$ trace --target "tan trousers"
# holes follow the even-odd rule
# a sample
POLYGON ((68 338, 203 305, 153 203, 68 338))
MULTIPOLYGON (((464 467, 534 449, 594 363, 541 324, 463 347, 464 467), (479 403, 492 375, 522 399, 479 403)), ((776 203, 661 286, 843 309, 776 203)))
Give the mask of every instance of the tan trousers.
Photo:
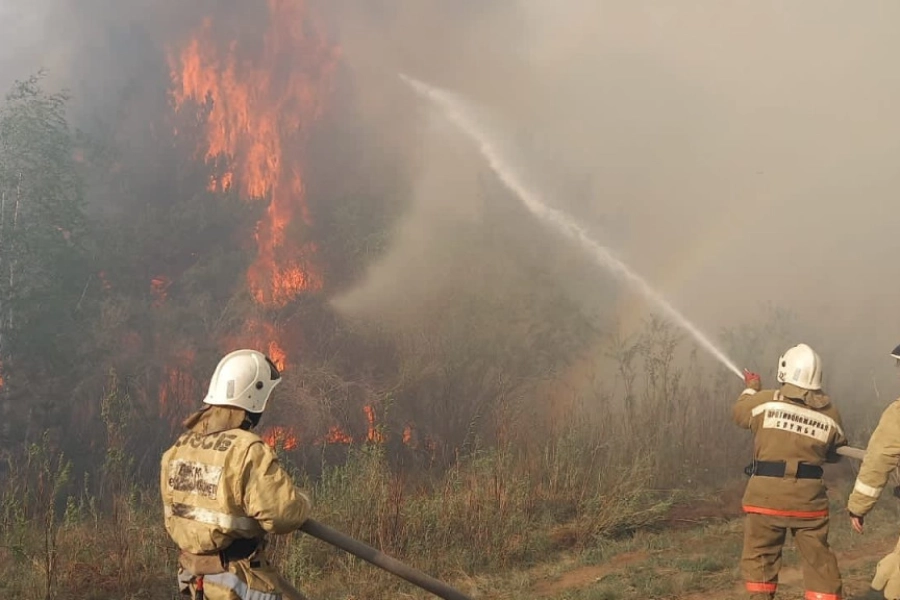
POLYGON ((806 591, 804 600, 841 600, 842 582, 836 558, 827 541, 829 522, 829 517, 807 519, 749 513, 745 515, 744 532, 744 543, 741 561, 741 567, 747 590, 752 600, 772 600, 775 596, 779 572, 782 564, 782 551, 788 531, 792 534, 802 559, 803 578, 806 591))

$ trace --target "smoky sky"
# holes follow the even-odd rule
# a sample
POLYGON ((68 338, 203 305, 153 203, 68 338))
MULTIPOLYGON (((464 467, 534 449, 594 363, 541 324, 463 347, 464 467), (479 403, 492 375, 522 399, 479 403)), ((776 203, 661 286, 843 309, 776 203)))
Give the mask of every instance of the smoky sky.
MULTIPOLYGON (((900 71, 893 65, 900 52, 900 4, 890 1, 813 1, 627 0, 597 1, 323 0, 309 3, 342 48, 342 67, 353 84, 359 132, 404 166, 393 174, 407 178, 405 205, 386 248, 335 301, 344 312, 372 318, 421 306, 449 287, 468 286, 474 260, 460 231, 488 221, 484 200, 503 197, 473 149, 398 81, 400 71, 453 91, 483 108, 516 151, 515 162, 551 205, 575 217, 705 330, 712 332, 755 319, 767 303, 793 310, 832 350, 827 357, 864 373, 890 374, 887 351, 900 341, 899 280, 895 274, 900 242, 896 196, 900 188, 900 71)), ((45 66, 53 81, 73 89, 82 106, 98 105, 128 82, 166 73, 162 47, 186 33, 207 11, 235 10, 235 32, 254 19, 253 12, 225 2, 176 3, 168 7, 151 1, 0 0, 0 84, 45 66)), ((558 263, 558 283, 587 308, 611 281, 585 264, 575 249, 510 207, 509 226, 529 232, 533 252, 558 263)), ((614 308, 626 326, 644 319, 649 309, 637 296, 622 292, 614 308)))
MULTIPOLYGON (((494 124, 518 145, 516 167, 526 172, 550 204, 574 216, 600 236, 701 327, 712 332, 758 318, 768 303, 794 311, 841 369, 892 374, 887 353, 900 339, 894 264, 900 245, 896 230, 900 120, 896 114, 900 74, 892 65, 900 45, 892 25, 900 14, 900 6, 885 1, 860 5, 843 2, 523 2, 486 4, 468 20, 448 3, 433 2, 396 12, 377 33, 366 29, 348 45, 348 61, 357 56, 388 80, 392 68, 459 93, 495 116, 494 124)), ((391 264, 401 273, 406 259, 422 254, 399 236, 394 253, 373 269, 369 284, 374 290, 391 264)), ((452 192, 425 194, 420 203, 457 205, 473 191, 462 181, 452 192)), ((648 307, 636 297, 625 295, 618 310, 625 323, 643 319, 648 307)), ((421 134, 429 146, 458 144, 451 132, 421 134)), ((534 243, 555 246, 564 242, 547 235, 534 243)))

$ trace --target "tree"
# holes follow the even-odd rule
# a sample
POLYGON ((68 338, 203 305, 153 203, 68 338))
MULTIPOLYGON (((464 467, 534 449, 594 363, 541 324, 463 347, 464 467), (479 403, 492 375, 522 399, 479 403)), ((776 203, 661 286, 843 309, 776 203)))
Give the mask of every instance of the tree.
POLYGON ((87 223, 83 210, 83 187, 78 168, 75 134, 69 127, 65 110, 68 97, 65 93, 48 93, 41 88, 41 74, 15 84, 0 108, 0 360, 4 378, 2 408, 3 424, 8 435, 18 421, 15 417, 34 417, 32 423, 41 427, 49 425, 60 386, 73 371, 81 334, 80 310, 90 273, 85 246, 87 223), (14 407, 27 407, 31 415, 23 414, 24 408, 13 411, 14 407))

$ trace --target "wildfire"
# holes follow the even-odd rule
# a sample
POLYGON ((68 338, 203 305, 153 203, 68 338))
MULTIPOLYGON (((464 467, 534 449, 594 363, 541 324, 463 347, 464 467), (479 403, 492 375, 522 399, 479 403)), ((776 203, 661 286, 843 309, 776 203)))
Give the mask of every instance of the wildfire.
POLYGON ((166 302, 168 288, 171 284, 171 280, 164 275, 158 275, 151 280, 151 293, 153 297, 153 301, 152 306, 159 307, 166 302))
POLYGON ((365 405, 364 410, 367 420, 367 442, 380 443, 384 442, 384 437, 381 431, 376 427, 375 420, 375 411, 373 406, 369 405, 365 405))
POLYGON ((284 371, 286 365, 287 357, 285 352, 278 343, 277 341, 270 341, 268 345, 268 351, 267 355, 272 361, 278 369, 280 371, 284 371))
POLYGON ((338 54, 336 48, 328 44, 301 0, 265 0, 267 29, 259 40, 232 39, 224 24, 207 17, 180 51, 170 53, 169 60, 174 86, 173 99, 177 110, 189 100, 209 107, 203 145, 198 151, 208 162, 228 165, 208 182, 211 190, 220 191, 235 187, 246 200, 267 201, 267 211, 256 227, 257 258, 246 275, 255 300, 267 306, 284 306, 305 291, 320 290, 323 281, 314 261, 316 246, 303 235, 312 222, 306 203, 303 169, 300 161, 311 124, 322 114, 338 54))
POLYGON ((266 354, 273 362, 280 371, 284 372, 289 363, 287 353, 279 341, 280 337, 279 332, 275 326, 271 323, 257 319, 248 319, 244 324, 242 331, 237 334, 224 337, 221 341, 220 346, 223 352, 229 352, 240 347, 254 348, 266 354))
POLYGON ((176 354, 174 358, 176 364, 165 367, 163 380, 159 388, 159 402, 160 416, 172 415, 174 419, 179 413, 180 405, 196 403, 196 383, 191 373, 191 367, 194 361, 195 354, 193 350, 184 350, 176 354))
POLYGON ((351 444, 353 441, 352 437, 337 426, 332 426, 324 438, 324 443, 329 444, 351 444))
MULTIPOLYGON (((300 437, 292 427, 275 426, 268 429, 262 437, 273 448, 280 446, 285 450, 292 450, 300 447, 300 437)), ((339 425, 332 425, 324 436, 316 438, 312 441, 312 446, 335 445, 350 445, 358 441, 339 425)), ((374 407, 366 404, 363 408, 367 421, 368 427, 365 439, 367 443, 382 444, 386 442, 387 437, 376 425, 376 415, 374 407)), ((413 429, 412 424, 407 424, 402 433, 402 443, 409 448, 418 447, 413 438, 413 429)), ((425 449, 433 450, 434 446, 430 439, 425 442, 425 449)))
POLYGON ((281 447, 285 450, 291 450, 296 449, 299 445, 299 439, 292 429, 277 426, 269 429, 263 436, 264 441, 273 448, 281 447))

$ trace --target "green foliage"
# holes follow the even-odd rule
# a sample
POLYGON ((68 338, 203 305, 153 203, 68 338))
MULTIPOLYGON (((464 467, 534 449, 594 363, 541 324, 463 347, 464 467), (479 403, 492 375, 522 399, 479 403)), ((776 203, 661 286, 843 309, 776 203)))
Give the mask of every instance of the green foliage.
POLYGON ((0 332, 5 332, 11 340, 6 356, 14 355, 20 363, 39 360, 49 368, 70 367, 72 353, 78 342, 75 323, 80 298, 87 282, 84 248, 87 225, 83 211, 83 191, 75 159, 75 138, 66 121, 65 112, 66 94, 48 94, 40 88, 38 76, 14 85, 0 109, 0 332))

